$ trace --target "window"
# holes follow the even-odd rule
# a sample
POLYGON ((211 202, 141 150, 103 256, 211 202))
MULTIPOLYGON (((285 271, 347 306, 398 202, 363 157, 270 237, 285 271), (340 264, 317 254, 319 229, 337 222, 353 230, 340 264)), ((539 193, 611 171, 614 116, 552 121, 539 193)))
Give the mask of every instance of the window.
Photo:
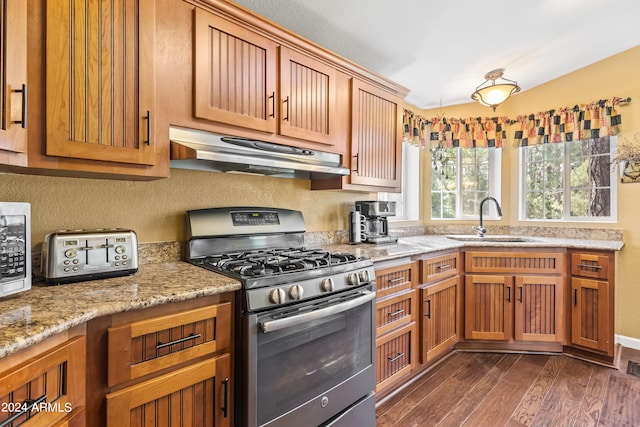
POLYGON ((402 174, 401 181, 402 193, 378 193, 378 200, 391 201, 396 201, 396 215, 389 218, 389 221, 415 221, 420 219, 420 148, 411 144, 403 140, 402 153, 402 174))
POLYGON ((615 221, 617 216, 616 174, 611 165, 611 153, 615 151, 616 136, 562 143, 552 143, 520 148, 521 170, 520 185, 521 193, 520 220, 576 221, 615 221))
MULTIPOLYGON (((492 196, 500 201, 501 157, 501 149, 493 148, 450 148, 439 150, 433 154, 435 158, 432 165, 431 176, 431 219, 478 219, 480 202, 487 196, 492 196)), ((493 205, 486 211, 488 218, 497 218, 497 212, 493 205)))

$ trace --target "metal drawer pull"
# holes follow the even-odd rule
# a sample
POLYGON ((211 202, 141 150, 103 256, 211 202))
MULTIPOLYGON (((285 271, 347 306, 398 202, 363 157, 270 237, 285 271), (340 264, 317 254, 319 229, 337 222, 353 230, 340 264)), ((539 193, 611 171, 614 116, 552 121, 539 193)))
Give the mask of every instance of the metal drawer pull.
POLYGON ((441 265, 436 268, 443 270, 444 269, 449 269, 451 266, 448 264, 444 264, 446 265, 441 265))
POLYGON ((388 313, 388 317, 394 317, 399 316, 399 315, 404 313, 406 311, 403 309, 401 309, 391 313, 388 313))
POLYGON ((391 279, 387 282, 391 283, 395 283, 405 280, 405 278, 404 277, 401 277, 397 278, 391 279))
POLYGON ((21 116, 21 121, 13 121, 12 123, 16 124, 20 123, 22 128, 25 129, 27 128, 27 88, 26 84, 22 84, 21 89, 12 90, 12 92, 17 93, 21 93, 22 97, 21 116))
POLYGON ((146 145, 150 146, 151 144, 151 114, 149 110, 146 112, 147 128, 147 140, 145 141, 146 145))
POLYGON ((23 402, 23 404, 17 404, 15 405, 21 408, 25 408, 21 411, 16 413, 9 418, 0 423, 0 427, 12 426, 14 421, 15 421, 24 415, 30 413, 33 409, 38 407, 42 402, 46 402, 46 395, 43 395, 35 400, 28 399, 23 402))
POLYGON ((592 265, 579 263, 577 266, 583 268, 601 269, 603 268, 603 267, 599 265, 592 265))
POLYGON ((431 299, 427 299, 426 301, 427 305, 427 310, 426 317, 429 319, 431 319, 431 299))
POLYGON ((188 341, 197 339, 201 337, 201 334, 195 334, 191 333, 189 336, 185 337, 166 343, 164 343, 160 342, 156 347, 157 350, 177 344, 179 344, 188 341))
POLYGON ((219 409, 221 409, 223 413, 223 417, 226 418, 228 417, 229 402, 228 401, 228 388, 229 378, 225 378, 222 382, 224 388, 223 403, 223 407, 219 409))
POLYGON ((403 357, 404 357, 405 353, 396 353, 398 354, 394 357, 388 357, 388 362, 390 363, 394 362, 399 359, 403 357))

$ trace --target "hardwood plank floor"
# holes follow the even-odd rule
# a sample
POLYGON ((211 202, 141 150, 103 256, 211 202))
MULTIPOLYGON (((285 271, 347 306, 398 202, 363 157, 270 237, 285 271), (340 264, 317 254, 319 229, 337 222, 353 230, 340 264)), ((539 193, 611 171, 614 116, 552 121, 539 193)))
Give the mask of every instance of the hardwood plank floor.
POLYGON ((640 426, 640 377, 626 373, 629 360, 640 363, 640 351, 622 347, 616 370, 563 355, 544 355, 456 352, 401 391, 380 402, 376 409, 376 427, 485 426, 497 427, 548 426, 603 427, 640 426))

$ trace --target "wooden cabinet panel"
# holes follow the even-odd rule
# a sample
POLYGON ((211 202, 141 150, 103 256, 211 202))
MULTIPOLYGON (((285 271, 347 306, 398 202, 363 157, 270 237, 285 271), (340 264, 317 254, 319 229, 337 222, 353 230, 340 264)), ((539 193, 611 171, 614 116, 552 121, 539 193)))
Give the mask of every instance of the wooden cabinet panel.
POLYGON ((610 283, 603 281, 577 278, 573 277, 571 281, 572 296, 571 313, 571 340, 572 344, 607 353, 613 355, 613 332, 612 317, 609 299, 613 297, 610 293, 610 283))
POLYGON ((72 339, 54 348, 28 360, 8 371, 0 372, 0 401, 4 404, 29 405, 19 413, 11 413, 7 411, 0 411, 0 425, 26 425, 37 426, 53 425, 63 421, 72 410, 80 412, 84 401, 86 375, 85 336, 79 336, 72 339), (39 408, 43 405, 50 405, 56 410, 33 410, 33 405, 39 408))
POLYGON ((543 274, 562 274, 564 271, 564 253, 558 253, 516 252, 483 252, 467 251, 465 257, 465 272, 484 273, 495 273, 518 274, 524 273, 543 274))
POLYGON ((412 262, 384 268, 380 269, 376 269, 376 287, 377 297, 379 298, 410 288, 415 284, 417 284, 417 263, 412 262))
POLYGON ((130 323, 108 329, 109 353, 108 385, 110 386, 143 376, 209 354, 228 348, 230 344, 231 322, 231 303, 225 303, 180 312, 130 323))
POLYGON ((509 340, 513 335, 513 277, 509 276, 483 275, 466 275, 465 280, 465 338, 470 339, 497 340, 509 340))
POLYGON ((155 84, 154 40, 155 26, 155 2, 151 0, 138 2, 88 2, 76 0, 46 2, 46 155, 141 165, 155 165, 156 144, 153 125, 155 110, 154 98, 155 84))
POLYGON ((421 283, 425 283, 432 282, 453 276, 459 273, 460 265, 460 256, 459 252, 455 252, 421 260, 421 270, 420 268, 421 275, 420 279, 421 283))
POLYGON ((417 326, 416 322, 412 322, 404 326, 384 335, 376 340, 376 393, 380 394, 386 392, 400 381, 409 377, 416 362, 417 348, 416 350, 415 339, 417 331, 417 326))
POLYGON ((194 83, 195 117, 271 133, 277 132, 276 109, 276 75, 277 45, 270 40, 244 28, 196 7, 195 13, 194 62, 194 83))
POLYGON ((336 111, 336 70, 328 65, 287 48, 281 45, 280 50, 280 93, 281 103, 280 134, 330 145, 335 144, 335 120, 333 116, 336 111))
POLYGON ((564 336, 562 316, 564 281, 562 277, 520 276, 515 278, 515 340, 528 341, 562 342, 564 336))
POLYGON ((399 192, 401 185, 401 109, 399 105, 401 100, 373 86, 352 78, 352 107, 351 170, 350 183, 391 188, 399 192))
POLYGON ((449 350, 459 339, 458 325, 459 315, 459 280, 457 276, 442 281, 438 283, 421 287, 421 340, 420 359, 421 363, 428 363, 449 350))
POLYGON ((26 114, 27 100, 27 5, 25 1, 19 0, 0 0, 0 163, 3 163, 26 166, 26 156, 15 155, 20 153, 27 154, 27 136, 26 132, 27 120, 26 114))
POLYGON ((601 254, 583 253, 571 253, 571 275, 576 276, 587 277, 597 279, 602 279, 607 280, 609 273, 609 257, 601 254))
POLYGON ((376 305, 376 336, 379 337, 383 334, 414 320, 414 314, 416 314, 417 290, 412 289, 408 289, 383 298, 378 298, 376 305))
POLYGON ((226 353, 218 357, 206 360, 107 395, 106 402, 108 427, 140 426, 168 426, 197 425, 211 427, 230 426, 230 386, 229 382, 231 361, 230 355, 226 353))

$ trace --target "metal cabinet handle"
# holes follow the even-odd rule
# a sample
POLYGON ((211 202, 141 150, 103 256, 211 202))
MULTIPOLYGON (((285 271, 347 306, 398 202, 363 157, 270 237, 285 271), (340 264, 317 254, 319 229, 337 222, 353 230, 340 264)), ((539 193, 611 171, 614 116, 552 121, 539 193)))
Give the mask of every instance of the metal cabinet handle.
POLYGON ((359 153, 356 153, 353 157, 355 160, 355 169, 352 169, 352 172, 357 173, 358 173, 359 163, 359 153))
POLYGON ((426 316, 429 320, 431 317, 431 299, 427 299, 426 301, 427 305, 427 312, 426 316))
POLYGON ((449 269, 450 267, 450 265, 448 264, 444 264, 446 265, 441 265, 437 267, 437 268, 441 270, 445 269, 449 269))
POLYGON ((283 118, 283 121, 289 121, 289 97, 288 95, 284 101, 283 99, 283 104, 286 104, 286 108, 285 110, 286 114, 283 118))
POLYGON ((519 292, 519 298, 518 298, 520 303, 524 302, 523 301, 523 286, 519 286, 518 288, 519 292))
POLYGON ((201 334, 195 334, 191 333, 189 336, 174 340, 170 342, 166 343, 159 342, 155 349, 159 350, 163 348, 168 347, 169 347, 173 345, 182 343, 188 341, 197 339, 201 337, 201 334))
POLYGON ((405 353, 396 353, 398 354, 394 357, 388 357, 388 362, 390 363, 394 362, 399 359, 403 357, 404 357, 405 353))
POLYGON ((406 279, 403 277, 398 277, 400 278, 396 278, 388 280, 389 283, 395 283, 400 282, 406 279))
POLYGON ((15 421, 24 415, 30 413, 34 409, 32 408, 37 408, 39 404, 46 401, 46 395, 42 395, 42 396, 34 400, 30 399, 25 400, 22 404, 17 404, 15 405, 23 409, 19 412, 15 413, 10 417, 2 422, 0 422, 0 427, 12 426, 14 421, 15 421))
POLYGON ((599 265, 595 265, 585 264, 580 263, 576 265, 578 266, 576 267, 585 268, 598 269, 602 269, 603 267, 599 265))
POLYGON ((511 303, 511 288, 509 285, 507 288, 507 302, 511 303))
POLYGON ((272 96, 271 94, 268 98, 272 100, 271 107, 271 114, 269 114, 269 117, 275 117, 275 92, 272 92, 272 96))
POLYGON ((223 407, 219 409, 221 409, 223 413, 223 417, 226 418, 228 417, 228 411, 229 407, 228 403, 228 388, 229 378, 224 378, 226 379, 222 380, 222 384, 224 389, 223 396, 223 407))
POLYGON ((21 89, 12 90, 15 93, 21 93, 22 97, 21 114, 21 121, 13 121, 14 124, 21 123, 21 127, 26 130, 27 126, 27 85, 23 83, 21 89))
POLYGON ((574 288, 574 305, 577 305, 578 289, 576 288, 574 288))
POLYGON ((149 110, 148 110, 146 114, 147 126, 147 140, 145 141, 146 145, 150 146, 151 144, 151 114, 149 110))
POLYGON ((404 313, 406 311, 403 309, 401 309, 391 313, 388 313, 388 317, 396 317, 404 313))

